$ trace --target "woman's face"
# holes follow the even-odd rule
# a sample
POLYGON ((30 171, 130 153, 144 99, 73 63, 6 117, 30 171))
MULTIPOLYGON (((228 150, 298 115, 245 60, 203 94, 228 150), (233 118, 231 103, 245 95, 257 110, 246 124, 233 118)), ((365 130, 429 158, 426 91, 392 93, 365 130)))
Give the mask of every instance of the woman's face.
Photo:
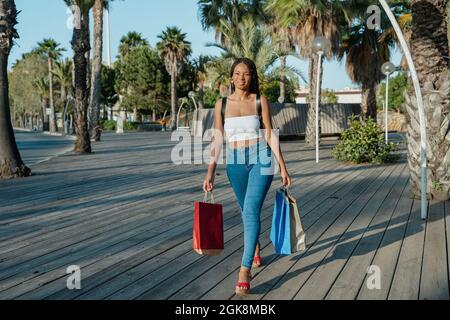
POLYGON ((233 73, 232 80, 236 88, 241 89, 239 90, 247 91, 250 86, 251 80, 251 74, 249 69, 246 64, 240 63, 235 68, 233 73))

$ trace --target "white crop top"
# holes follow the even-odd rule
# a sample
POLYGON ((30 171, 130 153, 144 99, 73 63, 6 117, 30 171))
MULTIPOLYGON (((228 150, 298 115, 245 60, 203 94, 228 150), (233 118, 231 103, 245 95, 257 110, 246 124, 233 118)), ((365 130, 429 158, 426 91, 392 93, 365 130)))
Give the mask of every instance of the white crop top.
POLYGON ((248 116, 244 116, 225 118, 224 129, 227 141, 231 142, 256 139, 264 137, 263 136, 260 130, 260 121, 258 115, 252 115, 248 116))

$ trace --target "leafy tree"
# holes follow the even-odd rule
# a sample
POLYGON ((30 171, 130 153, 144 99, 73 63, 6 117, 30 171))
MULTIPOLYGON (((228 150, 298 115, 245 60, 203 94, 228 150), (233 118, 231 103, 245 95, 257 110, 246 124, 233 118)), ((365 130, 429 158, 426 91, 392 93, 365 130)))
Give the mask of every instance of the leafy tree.
MULTIPOLYGON (((389 83, 389 95, 388 99, 389 103, 389 109, 394 110, 398 112, 404 112, 405 95, 405 90, 410 89, 411 85, 408 81, 408 77, 405 73, 401 73, 396 76, 390 78, 389 83)), ((379 87, 377 98, 377 103, 378 109, 382 110, 385 102, 386 88, 386 84, 384 81, 379 87)))
POLYGON ((165 70, 164 63, 159 56, 157 51, 147 46, 139 46, 131 50, 124 59, 123 63, 117 63, 117 76, 115 88, 122 96, 122 106, 129 111, 133 110, 136 116, 138 117, 139 110, 156 110, 159 100, 163 99, 167 99, 168 85, 170 78, 165 70))
POLYGON ((47 60, 39 54, 34 51, 23 55, 22 58, 17 60, 14 65, 9 74, 9 92, 10 96, 13 101, 14 109, 14 113, 40 113, 42 116, 45 115, 45 109, 48 104, 48 71, 47 60), (46 99, 44 101, 42 93, 35 89, 35 79, 47 77, 46 91, 44 95, 46 99))
MULTIPOLYGON (((262 87, 262 94, 268 98, 269 102, 274 103, 278 103, 279 101, 281 89, 281 82, 277 81, 271 81, 262 87)), ((284 103, 294 103, 296 95, 295 91, 298 87, 298 84, 293 81, 285 81, 284 84, 285 91, 284 94, 284 103)))

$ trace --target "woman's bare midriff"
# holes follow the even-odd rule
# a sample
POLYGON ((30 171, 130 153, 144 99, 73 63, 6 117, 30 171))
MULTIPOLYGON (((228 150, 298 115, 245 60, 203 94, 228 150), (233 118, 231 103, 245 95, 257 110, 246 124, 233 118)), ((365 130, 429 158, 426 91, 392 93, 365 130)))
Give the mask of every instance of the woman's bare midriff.
POLYGON ((248 147, 255 144, 259 141, 259 138, 255 138, 257 139, 246 140, 238 141, 228 142, 229 146, 231 149, 242 148, 248 147))

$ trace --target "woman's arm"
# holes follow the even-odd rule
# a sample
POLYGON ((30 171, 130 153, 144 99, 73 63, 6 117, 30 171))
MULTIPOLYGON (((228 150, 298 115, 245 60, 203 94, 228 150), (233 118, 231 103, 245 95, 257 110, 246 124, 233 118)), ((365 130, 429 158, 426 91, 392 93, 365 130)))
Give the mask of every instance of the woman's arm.
POLYGON ((265 129, 264 136, 267 143, 270 147, 273 152, 275 157, 279 164, 280 174, 283 180, 283 185, 287 185, 290 186, 291 182, 287 169, 284 158, 282 154, 278 135, 273 131, 272 119, 270 109, 270 105, 266 97, 261 96, 262 117, 265 129))
POLYGON ((214 188, 214 182, 215 172, 217 165, 219 157, 222 153, 224 137, 224 131, 222 117, 222 101, 221 99, 216 102, 214 112, 214 123, 213 128, 214 128, 212 137, 210 162, 209 162, 207 175, 204 181, 203 187, 204 191, 212 191, 214 188))

